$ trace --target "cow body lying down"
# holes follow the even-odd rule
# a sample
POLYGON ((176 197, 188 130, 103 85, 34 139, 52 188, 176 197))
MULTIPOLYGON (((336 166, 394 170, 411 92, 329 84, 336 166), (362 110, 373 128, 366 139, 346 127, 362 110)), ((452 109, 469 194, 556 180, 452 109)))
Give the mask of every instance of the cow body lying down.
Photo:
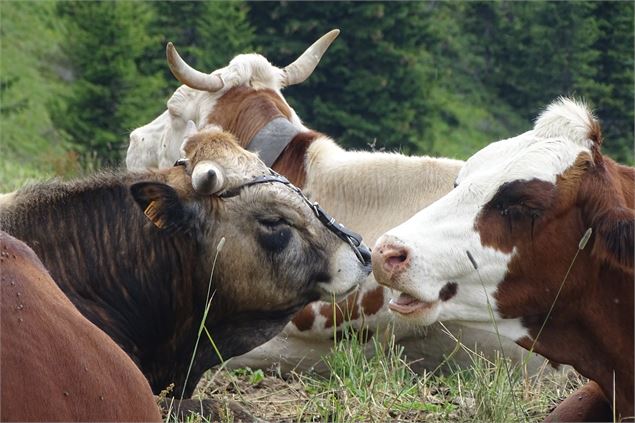
MULTIPOLYGON (((378 240, 373 250, 373 272, 381 283, 402 293, 391 307, 406 322, 423 325, 446 320, 458 320, 477 327, 499 332, 527 349, 532 349, 557 362, 570 364, 583 375, 594 381, 565 403, 552 417, 600 419, 597 415, 614 403, 615 418, 634 419, 634 293, 635 169, 620 165, 602 155, 600 125, 585 105, 569 99, 560 99, 549 106, 538 119, 533 129, 514 138, 493 143, 473 155, 461 170, 454 190, 401 225, 389 231, 378 240), (577 399, 596 402, 604 400, 606 404, 582 404, 576 412, 577 399)), ((609 413, 603 417, 614 421, 609 413)))
MULTIPOLYGON (((328 137, 305 127, 281 95, 281 89, 289 84, 287 68, 279 69, 257 54, 239 55, 226 67, 207 75, 190 68, 179 59, 173 48, 168 48, 173 72, 185 84, 179 88, 168 102, 168 110, 147 125, 132 132, 126 162, 130 169, 169 166, 177 158, 187 120, 193 120, 197 126, 216 125, 236 135, 241 145, 250 147, 269 159, 274 170, 286 176, 347 226, 362 234, 367 242, 372 243, 380 234, 404 221, 452 189, 454 181, 462 165, 461 161, 442 158, 414 157, 391 153, 346 151, 328 137)), ((456 346, 455 341, 444 333, 439 325, 428 328, 425 338, 420 336, 420 329, 394 321, 387 307, 391 294, 369 277, 360 290, 339 303, 335 313, 330 303, 315 302, 301 311, 278 337, 247 354, 233 359, 229 365, 262 368, 278 364, 283 372, 308 369, 326 370, 320 358, 332 348, 334 334, 341 332, 346 326, 376 334, 394 332, 409 358, 416 361, 415 367, 436 368, 456 346)), ((451 324, 447 327, 465 343, 471 346, 478 342, 482 351, 491 353, 498 348, 498 340, 487 332, 451 324)), ((336 34, 331 32, 319 40, 295 62, 309 72, 294 80, 307 78, 336 34), (303 63, 308 51, 314 60, 303 63)), ((469 365, 472 360, 460 349, 454 357, 459 364, 469 365)), ((517 358, 523 354, 522 349, 509 343, 505 350, 517 358)), ((538 357, 529 361, 530 369, 535 369, 544 361, 538 357)), ((367 353, 372 354, 373 345, 367 345, 367 353)))
POLYGON ((5 421, 161 421, 159 410, 146 379, 132 361, 107 335, 81 315, 55 283, 33 251, 22 242, 0 231, 0 309, 1 313, 0 352, 0 420, 5 421))
POLYGON ((0 211, 1 227, 30 245, 46 265, 54 279, 80 312, 114 339, 131 357, 148 379, 155 394, 174 382, 174 393, 189 397, 203 372, 222 360, 206 337, 197 344, 197 336, 208 303, 205 325, 223 359, 244 353, 274 337, 300 308, 312 301, 348 293, 367 277, 370 263, 360 261, 351 247, 319 222, 312 210, 298 194, 283 184, 267 183, 242 186, 270 170, 254 155, 240 148, 229 134, 208 130, 192 137, 183 148, 189 161, 188 166, 141 173, 103 174, 68 183, 52 182, 22 188, 0 211), (196 354, 190 372, 188 368, 196 346, 196 354), (231 198, 222 194, 238 190, 231 198))

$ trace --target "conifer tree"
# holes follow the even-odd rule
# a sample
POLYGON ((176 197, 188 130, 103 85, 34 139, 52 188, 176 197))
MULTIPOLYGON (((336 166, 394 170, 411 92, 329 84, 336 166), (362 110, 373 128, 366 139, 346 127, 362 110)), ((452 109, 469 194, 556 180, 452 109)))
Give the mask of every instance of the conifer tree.
POLYGON ((287 88, 285 95, 300 117, 313 127, 327 133, 348 147, 365 148, 376 139, 377 145, 407 151, 416 151, 425 133, 423 117, 429 112, 426 100, 426 86, 432 75, 421 65, 420 56, 425 53, 427 4, 418 2, 370 3, 339 2, 335 3, 306 3, 283 2, 279 3, 250 3, 250 19, 256 29, 261 50, 268 59, 278 66, 284 66, 292 61, 317 38, 333 28, 340 28, 342 33, 326 53, 314 74, 302 84, 287 88))
POLYGON ((74 79, 70 85, 64 102, 57 105, 54 117, 56 125, 66 131, 80 151, 95 154, 103 162, 113 164, 118 163, 127 144, 129 131, 135 127, 145 123, 162 109, 159 98, 160 77, 143 74, 140 70, 142 56, 151 42, 148 32, 148 26, 152 18, 152 12, 145 3, 97 1, 93 2, 59 2, 58 13, 63 19, 66 27, 64 49, 70 62, 74 79))
POLYGON ((251 51, 254 34, 247 18, 248 5, 240 1, 224 2, 199 2, 185 1, 181 2, 168 1, 150 3, 155 11, 155 17, 152 24, 155 41, 148 55, 153 70, 161 72, 166 83, 166 95, 172 92, 179 84, 169 71, 165 57, 165 47, 168 41, 173 42, 182 57, 192 66, 204 72, 210 72, 226 65, 237 54, 251 51))

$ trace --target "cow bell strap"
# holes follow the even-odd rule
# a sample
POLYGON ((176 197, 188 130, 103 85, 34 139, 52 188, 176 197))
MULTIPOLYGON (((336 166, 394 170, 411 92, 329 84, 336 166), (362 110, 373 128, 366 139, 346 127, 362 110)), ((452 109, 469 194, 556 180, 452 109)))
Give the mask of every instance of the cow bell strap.
POLYGON ((260 159, 270 168, 282 152, 296 135, 301 131, 298 127, 294 126, 289 120, 283 117, 279 117, 272 120, 257 133, 246 147, 247 150, 258 154, 260 159))

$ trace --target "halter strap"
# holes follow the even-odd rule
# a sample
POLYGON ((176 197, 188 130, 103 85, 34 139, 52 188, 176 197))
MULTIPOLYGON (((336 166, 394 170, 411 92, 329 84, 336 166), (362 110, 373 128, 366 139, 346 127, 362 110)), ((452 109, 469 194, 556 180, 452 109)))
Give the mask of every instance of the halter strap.
POLYGON ((362 237, 358 234, 345 227, 343 224, 339 223, 320 206, 317 202, 313 202, 308 199, 301 190, 292 184, 288 179, 269 168, 271 174, 259 176, 233 189, 224 192, 218 195, 219 198, 227 199, 239 195, 244 188, 261 183, 280 183, 287 186, 293 191, 298 194, 311 209, 319 221, 329 230, 341 239, 349 244, 354 251, 357 257, 363 264, 367 265, 369 261, 370 253, 367 247, 362 244, 362 237))

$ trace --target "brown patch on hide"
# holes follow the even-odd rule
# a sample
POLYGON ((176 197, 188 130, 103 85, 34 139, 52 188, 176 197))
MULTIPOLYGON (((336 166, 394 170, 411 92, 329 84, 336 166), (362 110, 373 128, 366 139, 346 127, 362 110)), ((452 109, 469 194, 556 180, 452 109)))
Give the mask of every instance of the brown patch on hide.
POLYGON ((113 340, 84 317, 59 288, 35 253, 24 243, 0 231, 0 257, 3 262, 0 274, 0 316, 2 339, 0 358, 2 364, 0 410, 3 420, 10 421, 161 421, 161 417, 147 380, 133 362, 113 340))
POLYGON ((312 143, 320 134, 313 131, 309 131, 300 133, 296 135, 274 163, 272 169, 283 175, 297 187, 303 188, 306 180, 306 175, 305 160, 308 148, 312 143))
POLYGON ((384 287, 378 286, 373 290, 368 292, 363 295, 361 303, 364 316, 365 315, 372 315, 376 313, 383 307, 384 303, 384 287))
POLYGON ((311 329, 315 320, 315 313, 310 305, 303 308, 300 312, 296 314, 292 321, 292 323, 296 326, 299 331, 306 331, 311 329))
POLYGON ((281 117, 291 119, 292 113, 290 108, 285 102, 275 91, 268 89, 256 89, 244 86, 239 86, 231 89, 220 98, 208 118, 208 123, 219 125, 225 130, 235 135, 241 147, 246 147, 257 133, 273 119, 281 117))
MULTIPOLYGON (((557 177, 555 185, 541 180, 515 181, 502 185, 491 201, 482 208, 474 224, 483 245, 507 253, 514 251, 505 275, 494 295, 498 311, 505 318, 519 318, 534 339, 545 321, 558 291, 562 289, 535 346, 535 351, 556 362, 572 364, 579 373, 597 382, 611 404, 615 391, 616 416, 633 416, 634 341, 633 290, 633 240, 635 229, 635 212, 632 207, 635 188, 635 169, 619 165, 606 156, 591 160, 588 154, 582 153, 571 167, 557 177), (584 249, 579 252, 579 242, 589 227, 593 229, 592 235, 584 249), (579 256, 568 271, 576 252, 579 256), (612 384, 615 373, 615 390, 612 384)), ((600 136, 598 127, 590 136, 599 144, 600 136)), ((521 343, 528 348, 534 342, 525 340, 521 343)))
POLYGON ((335 326, 340 326, 343 322, 357 319, 360 316, 357 304, 358 295, 358 291, 356 291, 349 295, 343 300, 335 304, 325 304, 320 307, 319 314, 326 317, 325 328, 331 328, 335 323, 335 326))

